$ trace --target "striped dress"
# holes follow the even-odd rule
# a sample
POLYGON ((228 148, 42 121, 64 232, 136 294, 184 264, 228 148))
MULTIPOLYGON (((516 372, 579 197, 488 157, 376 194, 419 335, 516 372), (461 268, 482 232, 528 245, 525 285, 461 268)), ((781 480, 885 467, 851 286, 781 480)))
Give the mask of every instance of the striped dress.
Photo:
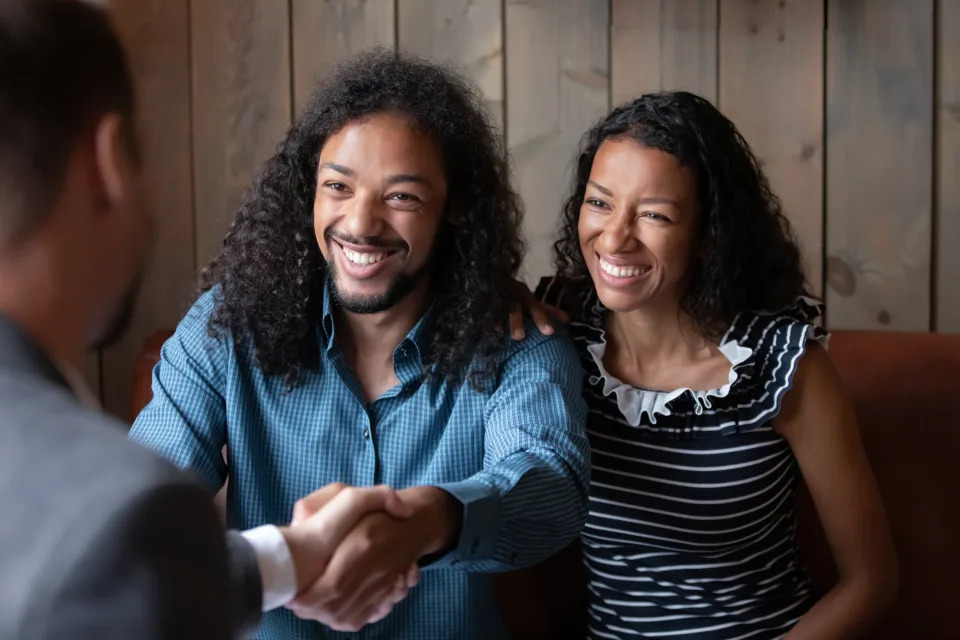
POLYGON ((588 637, 598 639, 649 638, 763 639, 782 637, 817 600, 801 563, 795 541, 794 505, 800 470, 787 443, 771 427, 809 339, 826 343, 826 333, 811 323, 823 310, 813 301, 801 298, 794 307, 777 313, 744 313, 737 317, 720 343, 720 351, 732 362, 727 385, 708 391, 678 389, 666 392, 634 388, 608 374, 602 364, 605 342, 602 305, 592 289, 545 278, 538 287, 537 298, 571 313, 570 333, 576 342, 586 374, 585 396, 590 410, 588 428, 593 460, 588 519, 581 538, 588 579, 588 637))

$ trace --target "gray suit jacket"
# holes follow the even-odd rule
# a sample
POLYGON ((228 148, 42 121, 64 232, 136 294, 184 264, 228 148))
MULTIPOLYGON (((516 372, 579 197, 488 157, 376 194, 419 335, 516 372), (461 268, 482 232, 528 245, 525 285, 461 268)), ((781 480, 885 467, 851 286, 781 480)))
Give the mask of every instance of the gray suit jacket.
POLYGON ((220 640, 250 634, 259 622, 262 593, 256 559, 250 546, 235 532, 225 536, 209 494, 169 464, 127 439, 125 425, 81 407, 49 359, 11 322, 0 315, 0 636, 3 640, 120 639, 220 640))

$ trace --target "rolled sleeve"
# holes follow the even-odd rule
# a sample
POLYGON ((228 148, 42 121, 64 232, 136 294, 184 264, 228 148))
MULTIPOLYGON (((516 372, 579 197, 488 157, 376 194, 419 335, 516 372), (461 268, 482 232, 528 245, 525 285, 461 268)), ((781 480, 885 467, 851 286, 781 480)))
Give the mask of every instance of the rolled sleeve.
POLYGON ((460 533, 457 545, 452 551, 436 561, 430 566, 458 566, 464 562, 472 562, 492 556, 495 548, 496 538, 499 527, 500 501, 500 492, 476 476, 461 482, 437 485, 442 489, 449 493, 462 504, 462 516, 460 533))

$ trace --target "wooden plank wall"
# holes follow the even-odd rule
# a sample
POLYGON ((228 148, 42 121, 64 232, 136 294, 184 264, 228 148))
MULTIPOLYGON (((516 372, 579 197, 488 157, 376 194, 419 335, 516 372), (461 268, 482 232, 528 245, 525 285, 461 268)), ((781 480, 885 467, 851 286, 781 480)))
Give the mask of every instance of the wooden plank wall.
POLYGON ((530 247, 524 273, 529 282, 550 271, 550 248, 580 135, 613 106, 648 91, 680 89, 696 92, 716 103, 740 128, 762 162, 803 247, 811 290, 827 298, 830 328, 960 331, 960 183, 952 178, 960 168, 960 43, 960 2, 950 0, 397 0, 108 0, 137 73, 141 121, 159 225, 158 245, 130 335, 120 344, 91 359, 89 375, 110 410, 125 415, 132 362, 144 337, 157 328, 173 326, 190 303, 194 275, 216 252, 238 200, 323 75, 342 59, 377 45, 457 65, 477 83, 512 155, 515 183, 527 206, 525 229, 530 247))
POLYGON ((277 142, 291 122, 291 61, 289 4, 273 0, 238 0, 229 2, 191 2, 191 33, 193 136, 196 261, 201 267, 217 253, 228 224, 242 194, 250 185, 258 166, 274 152, 277 142))
POLYGON ((933 0, 847 0, 829 3, 826 57, 827 96, 826 101, 826 208, 827 301, 830 325, 837 328, 883 328, 923 331, 930 327, 931 275, 933 60, 933 0))
POLYGON ((328 72, 340 61, 362 51, 375 47, 396 48, 396 6, 394 0, 368 0, 361 2, 350 0, 319 1, 315 0, 291 0, 293 93, 295 110, 299 112, 307 105, 318 79, 328 72))
POLYGON ((960 333, 960 242, 960 140, 960 37, 960 3, 955 0, 940 0, 936 7, 936 95, 935 146, 937 153, 934 163, 935 179, 934 227, 935 231, 935 287, 934 291, 935 327, 938 331, 960 333))
POLYGON ((455 65, 476 83, 481 91, 489 111, 497 125, 502 128, 504 80, 503 57, 503 8, 500 2, 478 2, 474 0, 404 0, 397 3, 397 44, 399 49, 407 53, 455 65))
POLYGON ((683 90, 696 93, 715 102, 717 94, 717 56, 718 4, 715 0, 612 0, 611 42, 612 74, 611 91, 614 104, 619 104, 648 92, 667 90, 683 90))
POLYGON ((524 230, 529 244, 524 271, 528 283, 535 284, 539 277, 551 273, 552 260, 550 247, 555 235, 560 207, 571 179, 572 161, 581 135, 608 111, 609 16, 607 3, 590 0, 574 0, 557 3, 510 0, 506 3, 506 28, 507 143, 514 162, 515 184, 526 206, 524 230))
POLYGON ((115 20, 131 56, 131 68, 137 82, 138 113, 145 167, 153 210, 158 221, 151 267, 145 275, 133 323, 121 342, 103 353, 102 380, 104 406, 126 417, 132 365, 145 337, 160 327, 174 326, 189 304, 196 265, 194 246, 195 230, 191 141, 191 75, 189 51, 190 23, 189 0, 125 0, 114 4, 115 20))
POLYGON ((754 2, 750 0, 724 0, 719 42, 719 106, 738 126, 745 138, 760 156, 763 167, 793 226, 804 253, 807 276, 812 292, 819 296, 822 292, 823 218, 823 88, 824 84, 823 51, 823 0, 804 0, 800 2, 754 2))

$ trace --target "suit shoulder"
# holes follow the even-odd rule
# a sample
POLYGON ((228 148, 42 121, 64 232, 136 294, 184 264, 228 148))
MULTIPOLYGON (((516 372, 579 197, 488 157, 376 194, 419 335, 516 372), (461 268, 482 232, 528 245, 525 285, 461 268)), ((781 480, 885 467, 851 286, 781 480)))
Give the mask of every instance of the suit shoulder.
MULTIPOLYGON (((4 518, 0 528, 0 573, 8 580, 0 608, 0 637, 8 630, 53 624, 48 612, 57 609, 60 622, 69 618, 81 629, 87 621, 83 616, 99 610, 91 605, 97 597, 114 598, 120 586, 130 595, 131 613, 150 595, 139 591, 137 576, 158 575, 163 566, 146 564, 174 548, 181 556, 183 544, 191 544, 196 557, 223 557, 221 530, 209 496, 189 478, 160 457, 127 439, 125 424, 83 407, 62 387, 36 379, 0 374, 0 503, 4 504, 4 518), (139 573, 114 580, 119 567, 148 567, 139 573)), ((121 628, 121 615, 112 613, 108 628, 119 632, 107 637, 138 637, 133 625, 121 628)))
POLYGON ((102 482, 122 486, 132 491, 163 483, 185 481, 185 476, 161 457, 129 440, 125 423, 83 406, 66 390, 56 385, 30 380, 14 379, 10 376, 0 375, 0 406, 5 407, 0 417, 0 477, 22 477, 43 478, 42 484, 59 484, 77 491, 99 487, 102 482))
POLYGON ((70 511, 59 513, 66 525, 58 529, 59 536, 48 549, 41 578, 35 581, 30 600, 38 607, 28 619, 42 619, 44 607, 58 614, 44 622, 50 626, 50 635, 55 637, 93 626, 109 631, 107 637, 135 637, 145 629, 162 629, 161 638, 229 638, 230 614, 226 553, 221 526, 210 498, 199 486, 180 475, 152 469, 147 473, 126 476, 129 484, 105 483, 102 476, 88 488, 87 498, 69 506, 70 511))

